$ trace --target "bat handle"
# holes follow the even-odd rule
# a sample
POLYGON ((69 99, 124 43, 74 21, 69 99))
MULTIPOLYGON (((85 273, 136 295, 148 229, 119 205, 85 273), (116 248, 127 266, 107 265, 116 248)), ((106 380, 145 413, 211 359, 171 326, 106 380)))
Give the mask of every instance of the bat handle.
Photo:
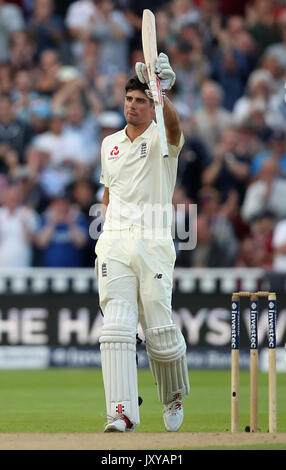
POLYGON ((161 148, 162 153, 164 158, 167 158, 169 155, 168 144, 165 129, 164 119, 162 106, 156 103, 155 108, 156 118, 158 127, 160 140, 161 148))

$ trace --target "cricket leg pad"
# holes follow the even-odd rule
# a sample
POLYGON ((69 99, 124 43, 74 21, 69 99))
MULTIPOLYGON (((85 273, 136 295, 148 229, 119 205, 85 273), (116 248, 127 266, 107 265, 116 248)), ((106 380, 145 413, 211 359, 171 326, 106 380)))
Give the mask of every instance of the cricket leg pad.
POLYGON ((188 371, 186 356, 186 344, 183 335, 175 323, 167 326, 150 328, 145 331, 146 346, 150 365, 158 390, 158 396, 160 401, 165 404, 181 398, 189 394, 190 389, 188 371))
POLYGON ((137 314, 132 305, 123 300, 111 299, 106 305, 104 311, 104 322, 99 340, 101 353, 102 370, 105 393, 108 422, 112 422, 116 418, 125 415, 135 427, 139 423, 138 386, 137 377, 136 354, 136 342, 137 314))

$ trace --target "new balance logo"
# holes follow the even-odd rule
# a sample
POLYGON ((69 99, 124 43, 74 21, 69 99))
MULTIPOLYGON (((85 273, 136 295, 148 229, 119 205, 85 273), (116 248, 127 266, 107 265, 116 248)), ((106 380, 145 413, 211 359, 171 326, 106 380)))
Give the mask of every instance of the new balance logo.
POLYGON ((154 277, 154 279, 161 279, 163 275, 160 273, 156 273, 154 277))

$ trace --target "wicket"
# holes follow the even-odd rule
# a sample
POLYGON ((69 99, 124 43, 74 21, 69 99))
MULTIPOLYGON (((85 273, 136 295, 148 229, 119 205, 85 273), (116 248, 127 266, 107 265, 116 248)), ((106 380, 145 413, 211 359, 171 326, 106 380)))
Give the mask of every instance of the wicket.
POLYGON ((240 321, 240 297, 250 297, 250 432, 258 432, 258 320, 259 298, 267 297, 268 301, 268 340, 269 362, 268 376, 269 414, 269 432, 272 433, 276 432, 276 332, 276 294, 272 292, 266 292, 260 291, 255 293, 247 292, 237 292, 232 294, 231 333, 231 432, 239 432, 239 351, 240 321))

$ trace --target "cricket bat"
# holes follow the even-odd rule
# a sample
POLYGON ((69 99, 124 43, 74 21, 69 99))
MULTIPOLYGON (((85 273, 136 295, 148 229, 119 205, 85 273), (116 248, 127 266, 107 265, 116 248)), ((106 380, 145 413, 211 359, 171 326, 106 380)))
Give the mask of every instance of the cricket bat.
POLYGON ((168 145, 166 135, 163 112, 163 101, 160 80, 155 72, 155 66, 158 55, 157 44, 155 18, 154 14, 148 9, 144 9, 142 21, 142 40, 143 52, 148 74, 150 85, 149 85, 152 92, 155 106, 156 119, 159 131, 160 140, 162 152, 164 157, 168 157, 168 145))

